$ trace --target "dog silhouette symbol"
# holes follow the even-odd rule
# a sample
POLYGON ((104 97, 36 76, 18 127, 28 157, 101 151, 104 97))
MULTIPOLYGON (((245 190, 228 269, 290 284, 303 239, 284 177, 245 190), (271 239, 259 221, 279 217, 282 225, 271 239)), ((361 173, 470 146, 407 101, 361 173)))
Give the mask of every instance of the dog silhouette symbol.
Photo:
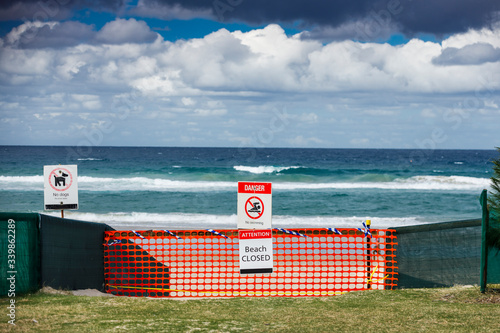
POLYGON ((54 175, 55 181, 55 186, 66 186, 65 183, 65 177, 66 177, 69 175, 63 172, 61 177, 56 177, 58 176, 54 175))

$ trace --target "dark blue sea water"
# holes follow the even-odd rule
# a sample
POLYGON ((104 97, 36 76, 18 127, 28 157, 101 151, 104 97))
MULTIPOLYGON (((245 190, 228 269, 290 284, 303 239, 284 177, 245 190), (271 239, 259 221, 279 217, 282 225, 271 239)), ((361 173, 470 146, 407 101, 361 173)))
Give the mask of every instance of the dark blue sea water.
POLYGON ((478 199, 483 188, 489 188, 493 159, 499 158, 497 150, 411 150, 379 149, 296 149, 125 147, 50 147, 0 146, 0 211, 39 212, 59 216, 60 211, 43 211, 43 165, 78 164, 79 210, 64 212, 68 218, 107 223, 118 228, 154 229, 159 228, 235 228, 237 219, 237 181, 273 182, 273 225, 279 227, 344 227, 359 226, 362 220, 370 218, 374 228, 480 218, 481 212, 478 199))

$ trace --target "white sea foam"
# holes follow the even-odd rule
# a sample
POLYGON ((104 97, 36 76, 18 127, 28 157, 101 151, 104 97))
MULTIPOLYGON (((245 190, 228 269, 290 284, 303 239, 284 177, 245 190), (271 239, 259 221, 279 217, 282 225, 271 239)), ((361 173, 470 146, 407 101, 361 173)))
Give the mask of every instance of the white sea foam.
POLYGON ((399 178, 389 182, 345 182, 323 183, 276 183, 272 185, 274 189, 292 190, 299 189, 311 190, 314 189, 371 189, 394 190, 441 190, 446 191, 450 190, 455 191, 477 191, 490 186, 490 180, 486 178, 480 178, 457 176, 415 176, 407 179, 399 178))
MULTIPOLYGON (((158 178, 137 177, 125 178, 96 177, 84 176, 78 176, 78 186, 79 190, 96 191, 114 191, 118 192, 123 191, 203 191, 226 190, 236 190, 237 182, 188 181, 183 181, 158 178)), ((11 190, 30 191, 43 190, 43 176, 0 176, 0 190, 11 190)))
MULTIPOLYGON (((236 229, 237 223, 237 215, 186 214, 180 213, 145 213, 141 212, 123 213, 118 212, 114 213, 100 214, 71 211, 65 211, 65 218, 92 222, 105 223, 116 229, 160 230, 163 229, 204 229, 208 228, 231 229, 236 229)), ((273 227, 286 228, 298 228, 302 227, 307 228, 340 228, 344 227, 353 228, 361 227, 363 222, 368 218, 355 216, 349 217, 325 216, 283 216, 277 215, 273 217, 273 227)), ((386 228, 402 226, 423 224, 436 221, 425 221, 417 217, 393 217, 389 218, 385 217, 371 217, 372 224, 372 228, 386 228)), ((42 212, 43 214, 55 216, 60 216, 60 212, 42 212)))
POLYGON ((299 166, 275 167, 276 166, 259 166, 255 167, 251 166, 234 166, 233 168, 238 171, 242 171, 251 173, 256 174, 272 173, 276 172, 280 172, 285 170, 302 168, 299 166))
POLYGON ((0 176, 0 190, 9 191, 16 191, 14 190, 23 191, 30 191, 43 190, 43 176, 38 175, 34 176, 0 176))
MULTIPOLYGON (((340 182, 318 183, 294 182, 273 182, 273 190, 314 190, 337 189, 370 189, 393 190, 429 190, 452 191, 479 191, 490 186, 490 180, 486 178, 481 178, 458 176, 415 176, 407 179, 399 178, 392 181, 364 182, 340 182)), ((236 191, 237 183, 226 181, 191 181, 141 177, 121 178, 78 176, 78 190, 95 191, 161 191, 165 192, 172 191, 188 192, 195 191, 236 191)), ((0 176, 0 190, 23 190, 30 191, 43 190, 43 176, 0 176)))

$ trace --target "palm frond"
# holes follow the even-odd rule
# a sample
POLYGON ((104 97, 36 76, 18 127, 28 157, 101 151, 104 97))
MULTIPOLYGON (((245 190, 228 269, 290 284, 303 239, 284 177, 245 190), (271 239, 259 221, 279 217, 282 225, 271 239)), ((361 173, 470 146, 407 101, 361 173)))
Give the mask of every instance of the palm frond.
POLYGON ((498 228, 492 228, 490 227, 486 236, 486 243, 488 247, 495 249, 496 249, 497 254, 500 250, 500 229, 498 228))
MULTIPOLYGON (((493 161, 493 175, 491 178, 491 189, 489 193, 488 199, 490 215, 490 227, 487 234, 487 244, 492 247, 497 249, 497 252, 500 251, 500 157, 493 161)), ((500 147, 495 148, 500 152, 500 147)))

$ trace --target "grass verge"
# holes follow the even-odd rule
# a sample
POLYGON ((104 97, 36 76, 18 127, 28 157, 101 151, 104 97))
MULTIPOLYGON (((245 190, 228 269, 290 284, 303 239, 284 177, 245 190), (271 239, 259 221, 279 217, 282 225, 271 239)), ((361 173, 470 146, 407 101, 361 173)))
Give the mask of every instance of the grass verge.
POLYGON ((0 332, 48 331, 87 332, 130 331, 136 332, 155 331, 182 332, 202 331, 221 332, 259 332, 263 331, 270 332, 418 332, 500 332, 500 290, 490 288, 486 294, 481 294, 478 287, 458 286, 453 288, 431 289, 412 289, 389 291, 373 291, 353 292, 339 296, 327 297, 301 297, 295 298, 279 297, 253 298, 167 299, 130 298, 124 297, 92 297, 58 294, 38 293, 16 297, 16 326, 9 324, 7 313, 8 298, 1 298, 3 312, 0 332))

